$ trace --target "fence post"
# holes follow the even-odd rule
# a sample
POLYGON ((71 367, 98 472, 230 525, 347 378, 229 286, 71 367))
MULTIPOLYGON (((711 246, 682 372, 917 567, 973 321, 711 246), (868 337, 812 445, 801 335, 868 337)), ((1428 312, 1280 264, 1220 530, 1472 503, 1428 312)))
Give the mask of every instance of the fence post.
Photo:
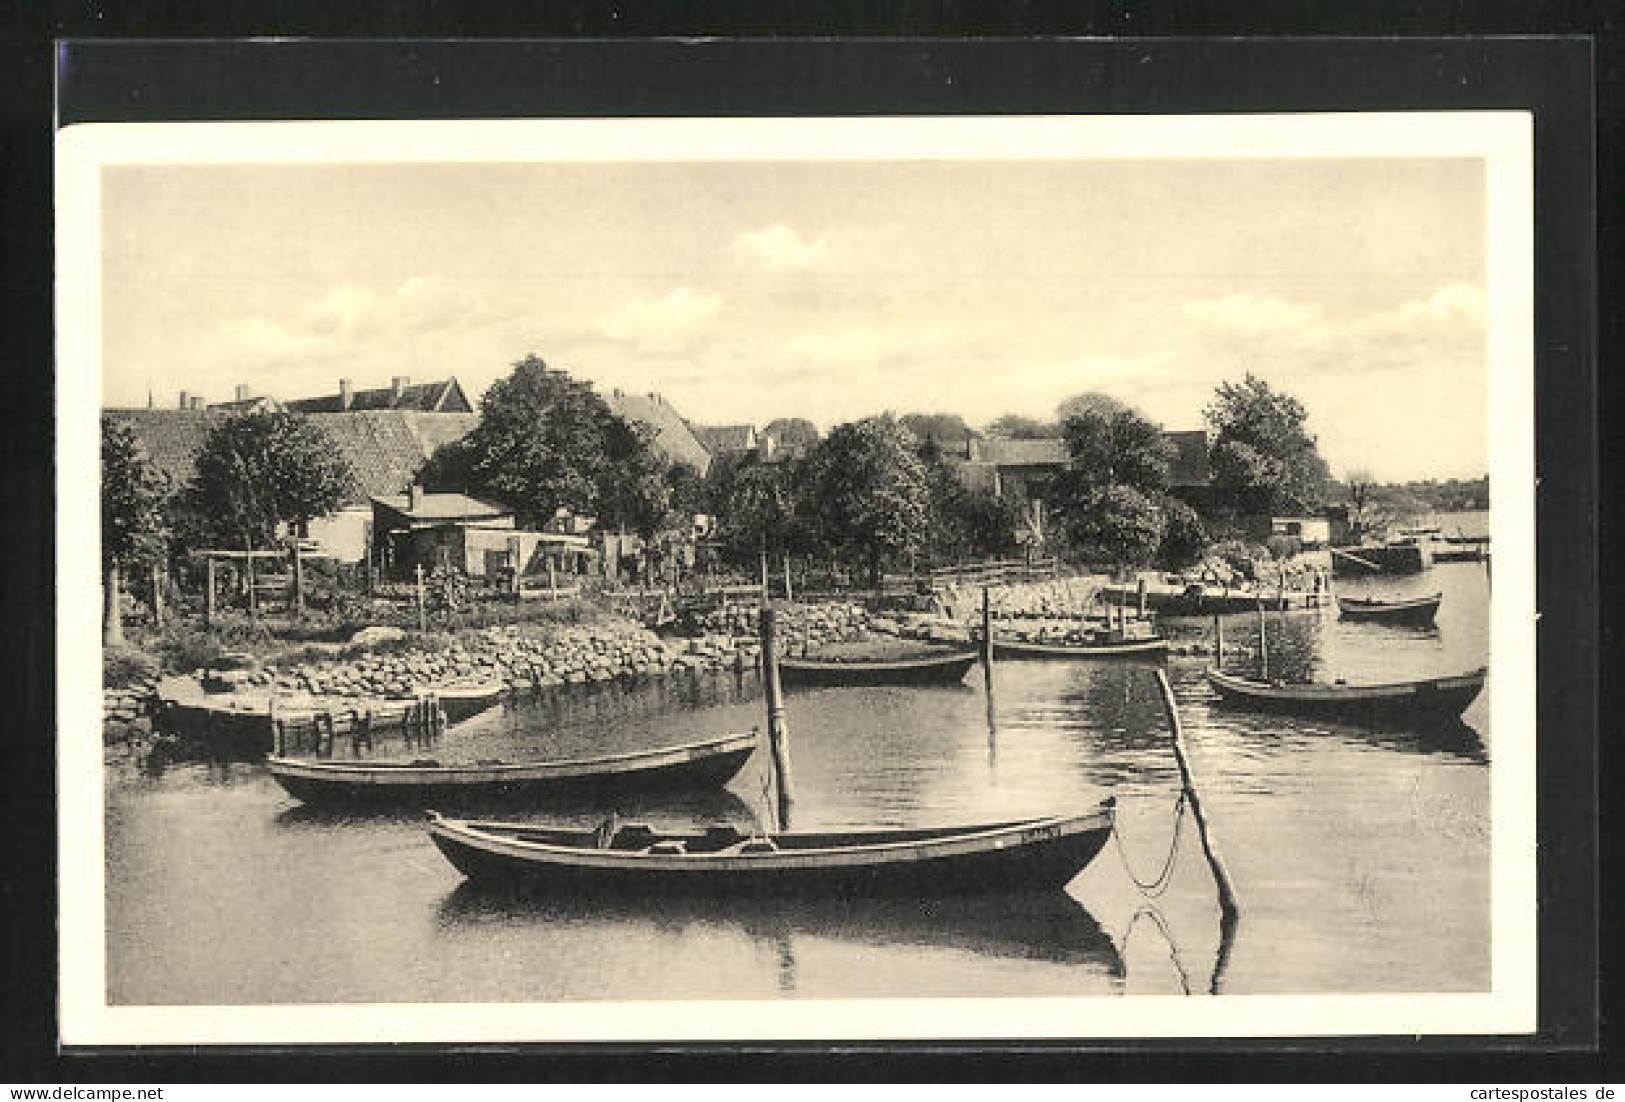
POLYGON ((508 554, 512 571, 511 582, 511 594, 517 598, 521 595, 522 587, 522 542, 519 536, 512 536, 507 539, 508 554))
POLYGON ((302 614, 304 610, 304 586, 302 556, 298 538, 294 537, 290 542, 290 548, 292 572, 292 582, 294 598, 294 606, 296 613, 302 614))
POLYGON ((162 592, 162 567, 155 561, 150 568, 151 592, 151 605, 155 628, 161 630, 164 626, 164 612, 162 592))
POLYGON ((419 634, 426 634, 427 629, 424 578, 424 570, 422 564, 418 563, 415 568, 415 592, 419 634))
POLYGON ((215 620, 216 598, 216 561, 212 555, 206 558, 206 584, 204 608, 204 620, 205 626, 212 626, 215 620))

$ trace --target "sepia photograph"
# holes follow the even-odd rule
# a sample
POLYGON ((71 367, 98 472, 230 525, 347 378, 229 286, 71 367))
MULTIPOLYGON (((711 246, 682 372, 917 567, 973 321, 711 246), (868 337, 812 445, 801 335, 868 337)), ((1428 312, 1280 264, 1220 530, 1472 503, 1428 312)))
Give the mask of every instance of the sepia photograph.
POLYGON ((1533 310, 1530 116, 1512 111, 1404 114, 126 124, 67 127, 58 135, 59 516, 60 769, 63 1037, 70 1043, 1142 1037, 1520 1033, 1535 1029, 1533 310))

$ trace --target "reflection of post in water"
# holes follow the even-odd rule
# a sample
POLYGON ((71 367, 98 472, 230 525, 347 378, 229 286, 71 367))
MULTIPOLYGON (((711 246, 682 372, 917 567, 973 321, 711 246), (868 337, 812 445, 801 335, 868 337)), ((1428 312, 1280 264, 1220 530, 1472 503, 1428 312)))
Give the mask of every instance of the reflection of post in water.
POLYGON ((1220 942, 1209 992, 1216 994, 1229 957, 1239 919, 1239 911, 1228 872, 1218 851, 1217 845, 1210 833, 1183 746, 1183 733, 1175 699, 1165 671, 1160 669, 1153 670, 1171 729, 1172 746, 1181 777, 1184 795, 1197 826, 1199 838, 1217 886, 1220 911, 1220 942))
POLYGON ((788 931, 781 931, 773 938, 778 960, 777 982, 780 992, 793 993, 796 989, 796 962, 791 937, 788 931))
POLYGON ((993 652, 989 587, 984 585, 982 589, 981 634, 981 657, 984 674, 986 716, 989 734, 989 765, 991 769, 995 763, 997 727, 994 695, 993 652))
POLYGON ((1166 921, 1154 904, 1147 900, 1131 917, 1121 939, 1123 951, 1126 958, 1129 941, 1142 916, 1148 918, 1161 934, 1168 947, 1169 960, 1173 965, 1183 994, 1191 996, 1192 992, 1188 974, 1181 959, 1178 948, 1166 921))

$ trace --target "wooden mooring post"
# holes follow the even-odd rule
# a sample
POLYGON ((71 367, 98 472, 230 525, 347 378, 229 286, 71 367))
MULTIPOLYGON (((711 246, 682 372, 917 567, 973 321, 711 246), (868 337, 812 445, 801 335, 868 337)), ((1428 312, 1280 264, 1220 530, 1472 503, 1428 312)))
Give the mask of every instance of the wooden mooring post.
POLYGON ((1160 668, 1153 670, 1170 727, 1172 744, 1184 794, 1196 823, 1203 851, 1216 882, 1221 913, 1221 922, 1232 928, 1239 917, 1239 910, 1230 876, 1207 823, 1195 781, 1189 764, 1176 702, 1166 672, 1160 668))
POLYGON ((1268 656, 1267 623, 1265 610, 1261 597, 1257 606, 1259 631, 1259 664, 1261 680, 1268 681, 1268 656))
POLYGON ((762 659, 764 697, 766 702, 768 747, 776 795, 774 830, 789 830, 791 822, 792 791, 791 770, 788 744, 789 734, 786 723, 776 650, 775 610, 764 602, 759 614, 759 637, 762 659))

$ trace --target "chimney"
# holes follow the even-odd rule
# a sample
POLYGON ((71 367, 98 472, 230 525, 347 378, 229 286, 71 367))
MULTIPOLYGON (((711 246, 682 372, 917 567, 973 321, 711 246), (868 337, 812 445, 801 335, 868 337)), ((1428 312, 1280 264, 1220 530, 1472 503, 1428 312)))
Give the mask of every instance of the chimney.
POLYGON ((401 398, 406 387, 409 383, 409 377, 404 375, 397 375, 392 378, 391 387, 392 397, 397 400, 401 398))
POLYGON ((350 379, 342 378, 338 381, 339 391, 339 403, 341 411, 348 411, 351 407, 353 400, 352 384, 350 379))
POLYGON ((188 391, 182 390, 179 393, 179 408, 184 410, 190 408, 191 404, 189 400, 188 391))
POLYGON ((191 409, 195 411, 201 411, 205 408, 203 396, 191 396, 191 409))
POLYGON ((422 505, 423 497, 423 489, 421 485, 415 482, 408 487, 409 511, 414 513, 419 510, 422 505))
POLYGON ((247 384, 239 383, 234 387, 234 400, 238 402, 246 401, 250 396, 250 388, 247 384))

